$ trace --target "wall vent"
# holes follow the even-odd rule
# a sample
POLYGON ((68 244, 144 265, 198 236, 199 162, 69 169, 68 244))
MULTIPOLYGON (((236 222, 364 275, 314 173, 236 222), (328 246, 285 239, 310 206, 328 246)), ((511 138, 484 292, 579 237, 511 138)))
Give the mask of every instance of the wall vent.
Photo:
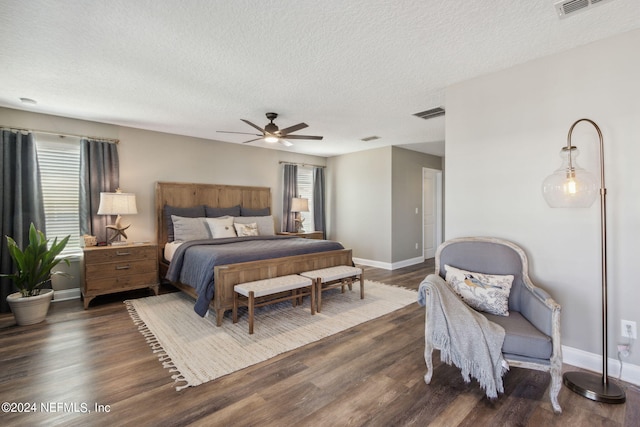
POLYGON ((428 110, 413 114, 414 116, 425 119, 429 119, 445 115, 445 111, 444 109, 440 107, 436 107, 428 110))
POLYGON ((378 136, 370 136, 368 137, 362 138, 361 141, 367 142, 379 139, 381 138, 378 136))
POLYGON ((557 13, 560 18, 564 18, 573 14, 579 12, 586 10, 594 6, 612 1, 613 0, 559 0, 554 3, 555 8, 557 13))

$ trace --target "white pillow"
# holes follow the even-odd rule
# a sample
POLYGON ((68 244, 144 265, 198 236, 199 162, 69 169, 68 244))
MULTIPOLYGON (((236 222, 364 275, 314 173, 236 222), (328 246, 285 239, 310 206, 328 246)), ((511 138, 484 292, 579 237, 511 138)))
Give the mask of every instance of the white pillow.
POLYGON ((269 215, 270 216, 254 216, 252 217, 248 216, 242 217, 244 216, 236 217, 234 219, 234 223, 247 224, 256 223, 258 228, 258 234, 261 236, 270 236, 275 235, 275 228, 273 216, 269 215))
POLYGON ((174 229, 174 239, 177 241, 184 241, 204 239, 210 239, 211 237, 205 221, 206 218, 202 217, 195 218, 183 217, 171 215, 174 229))
POLYGON ((234 227, 234 217, 228 216, 213 218, 206 218, 206 222, 213 238, 219 238, 236 237, 236 233, 234 227))
POLYGON ((508 316, 508 300, 514 276, 512 275, 492 275, 472 272, 445 265, 446 276, 445 280, 462 299, 467 304, 477 310, 501 316, 508 316))
POLYGON ((239 223, 234 223, 234 225, 236 232, 239 237, 248 236, 258 236, 258 227, 256 223, 243 224, 239 223))

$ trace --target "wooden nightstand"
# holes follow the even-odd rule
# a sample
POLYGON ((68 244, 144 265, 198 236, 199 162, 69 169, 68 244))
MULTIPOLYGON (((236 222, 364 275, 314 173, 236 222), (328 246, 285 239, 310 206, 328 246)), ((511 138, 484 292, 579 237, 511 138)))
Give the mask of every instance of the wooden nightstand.
POLYGON ((159 283, 158 276, 157 244, 132 244, 131 245, 84 247, 84 260, 85 268, 84 283, 82 291, 85 309, 87 309, 90 302, 95 296, 149 287, 157 296, 159 283))
POLYGON ((311 239, 317 239, 322 240, 323 238, 323 232, 321 231, 316 231, 312 232, 305 232, 301 233, 287 232, 279 232, 276 234, 281 235, 290 235, 311 239))

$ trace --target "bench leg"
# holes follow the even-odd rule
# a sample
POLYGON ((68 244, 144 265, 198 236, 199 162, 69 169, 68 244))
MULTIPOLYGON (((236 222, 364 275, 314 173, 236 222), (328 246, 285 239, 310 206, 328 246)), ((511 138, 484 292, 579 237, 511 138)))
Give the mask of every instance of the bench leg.
POLYGON ((364 273, 361 273, 359 277, 360 287, 360 298, 363 299, 364 299, 364 273))
POLYGON ((311 314, 315 316, 316 306, 316 284, 313 280, 310 286, 310 298, 311 314))
POLYGON ((238 293, 236 292, 234 292, 234 299, 233 303, 232 316, 233 322, 234 324, 238 322, 238 314, 237 316, 238 308, 238 293))
POLYGON ((322 283, 320 278, 315 279, 315 284, 317 295, 317 306, 316 310, 319 314, 321 312, 322 304, 322 283))
POLYGON ((249 322, 249 334, 253 334, 254 330, 254 314, 255 300, 254 291, 250 291, 249 294, 248 304, 249 322))

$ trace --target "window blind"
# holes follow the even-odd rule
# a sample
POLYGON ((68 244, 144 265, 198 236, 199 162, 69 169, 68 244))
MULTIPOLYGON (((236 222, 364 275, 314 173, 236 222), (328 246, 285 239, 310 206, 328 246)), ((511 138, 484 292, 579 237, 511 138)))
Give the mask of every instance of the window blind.
POLYGON ((59 241, 68 235, 70 236, 69 242, 61 255, 72 255, 81 253, 79 225, 79 197, 80 139, 73 137, 62 137, 53 135, 37 134, 35 138, 41 177, 46 225, 46 237, 51 240, 57 237, 59 241))

